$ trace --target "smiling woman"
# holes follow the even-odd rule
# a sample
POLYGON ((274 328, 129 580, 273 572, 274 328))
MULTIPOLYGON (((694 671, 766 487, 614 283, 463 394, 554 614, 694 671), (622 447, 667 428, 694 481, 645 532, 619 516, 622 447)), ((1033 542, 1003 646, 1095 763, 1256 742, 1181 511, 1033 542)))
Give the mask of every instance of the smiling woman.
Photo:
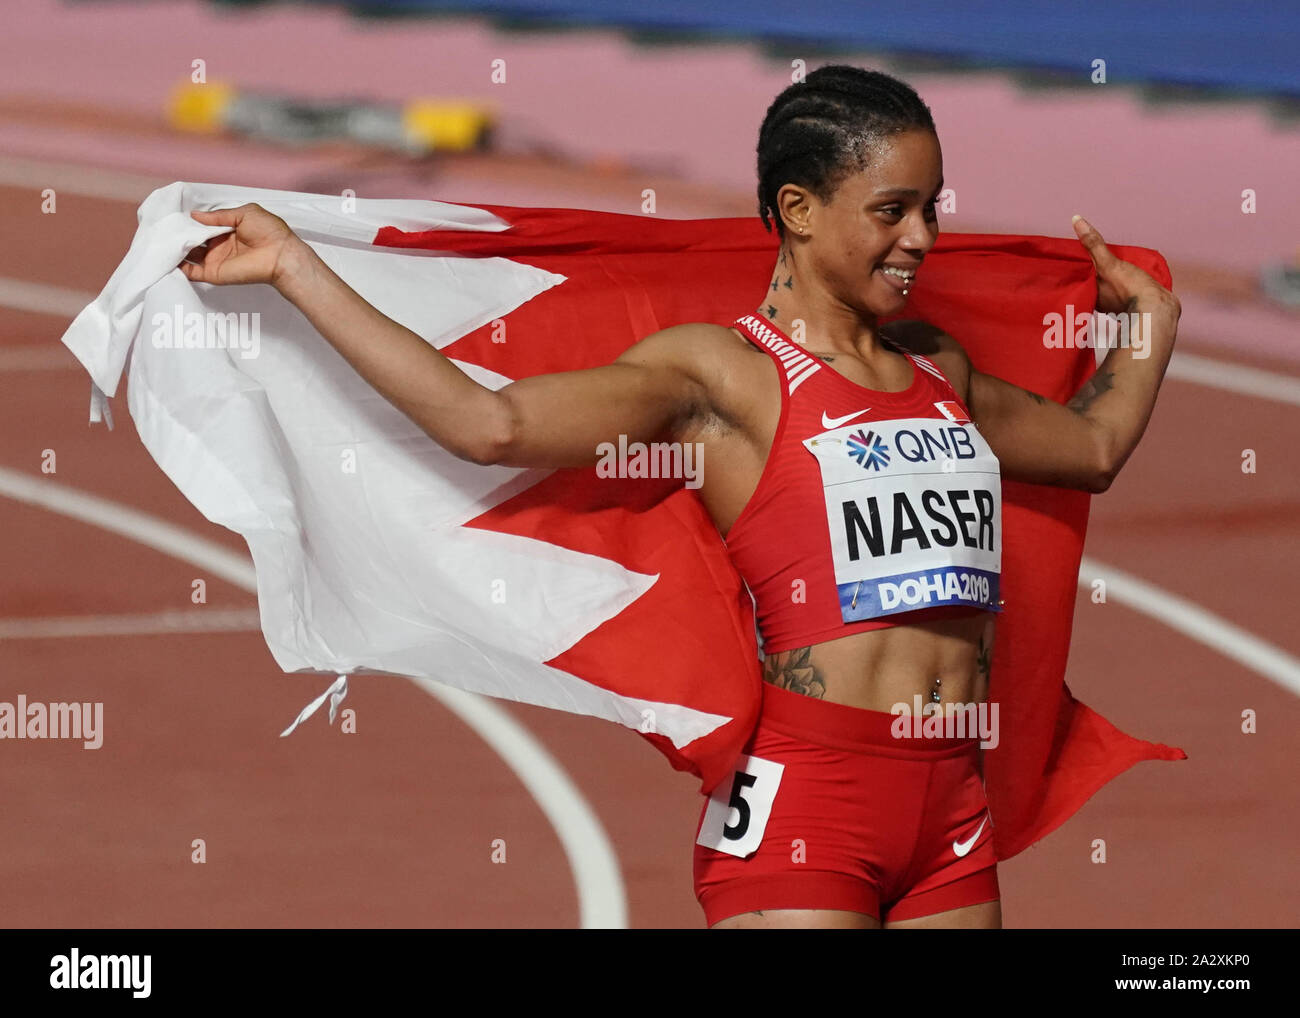
POLYGON ((612 449, 663 442, 709 454, 696 492, 754 599, 765 655, 760 717, 733 769, 703 805, 695 851, 695 890, 711 926, 1000 926, 993 827, 983 786, 981 743, 974 734, 896 724, 899 704, 956 717, 987 698, 1002 565, 1002 478, 1102 492, 1142 435, 1173 345, 1178 302, 1148 274, 1116 257, 1082 220, 1075 227, 1098 271, 1100 309, 1152 313, 1145 359, 1117 347, 1068 407, 976 371, 958 342, 927 323, 894 323, 939 234, 935 206, 943 182, 941 150, 929 111, 908 85, 877 72, 831 65, 777 96, 761 128, 759 150, 759 215, 780 234, 781 247, 758 308, 732 325, 683 323, 645 337, 608 365, 527 376, 495 390, 479 384, 418 335, 389 319, 348 286, 284 222, 256 205, 193 215, 203 223, 234 228, 191 252, 181 270, 193 282, 273 284, 374 388, 448 451, 470 463, 531 467, 591 467, 612 449))
POLYGON ((849 280, 865 271, 906 297, 921 259, 939 233, 935 206, 943 186, 941 155, 931 111, 908 85, 882 73, 847 67, 826 67, 813 72, 807 81, 787 88, 770 106, 760 131, 758 148, 759 212, 765 225, 773 225, 784 242, 789 217, 797 234, 806 235, 809 196, 825 207, 837 202, 890 222, 904 221, 907 208, 921 207, 923 236, 912 238, 913 247, 885 261, 890 252, 864 250, 864 235, 858 224, 845 217, 827 217, 824 243, 816 250, 822 271, 844 273, 849 280), (862 174, 869 165, 873 170, 874 186, 862 174))
MULTIPOLYGON (((763 713, 734 775, 703 808, 695 857, 696 893, 713 928, 1000 926, 995 850, 983 786, 981 746, 967 731, 914 739, 888 723, 903 705, 924 703, 927 714, 980 703, 987 697, 1001 565, 1001 476, 1104 491, 1117 454, 1127 456, 1150 411, 1161 376, 1124 363, 1130 396, 1095 408, 1106 373, 1067 408, 975 371, 958 343, 925 322, 879 324, 899 314, 939 231, 935 206, 943 187, 942 154, 930 111, 909 86, 879 72, 835 65, 819 69, 778 96, 767 112, 758 141, 759 212, 783 241, 761 309, 736 323, 740 338, 771 357, 743 360, 720 417, 733 423, 716 458, 737 469, 719 468, 702 494, 755 601, 765 652, 763 713)), ((1178 306, 1151 277, 1113 257, 1087 225, 1076 227, 1093 253, 1108 302, 1145 300, 1159 310, 1161 365, 1171 352, 1178 306)))

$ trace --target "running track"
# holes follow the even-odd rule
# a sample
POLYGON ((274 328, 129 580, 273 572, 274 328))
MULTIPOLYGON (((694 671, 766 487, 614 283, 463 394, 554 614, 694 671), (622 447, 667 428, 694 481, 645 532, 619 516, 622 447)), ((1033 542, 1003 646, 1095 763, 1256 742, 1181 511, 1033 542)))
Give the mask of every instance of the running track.
MULTIPOLYGON (((147 182, 108 198, 92 176, 71 165, 43 169, 68 175, 56 215, 40 215, 38 188, 10 172, 0 190, 9 242, 0 247, 0 540, 0 700, 103 701, 105 745, 95 752, 61 742, 0 742, 0 911, 7 927, 351 927, 355 926, 552 927, 625 920, 633 927, 702 926, 691 888, 691 845, 699 806, 693 778, 672 772, 648 744, 611 724, 512 704, 495 706, 523 725, 572 781, 579 799, 557 799, 568 844, 504 757, 439 700, 402 678, 355 676, 345 706, 356 710, 357 734, 345 736, 320 713, 286 740, 277 735, 331 678, 280 674, 256 629, 254 600, 240 581, 241 540, 200 518, 141 449, 122 399, 115 400, 117 431, 85 426, 89 383, 57 341, 83 293, 97 292, 125 250, 147 182), (230 552, 223 580, 210 553, 205 568, 105 528, 106 506, 87 508, 91 523, 31 503, 36 487, 95 496, 182 529, 202 545, 230 552), (617 867, 602 869, 599 834, 581 826, 583 801, 607 836, 617 867), (207 604, 190 603, 193 579, 206 579, 207 604), (190 862, 194 838, 206 840, 207 863, 190 862), (41 475, 43 450, 55 450, 57 473, 41 475), (492 863, 493 839, 505 840, 506 863, 492 863)), ((1293 926, 1300 907, 1295 868, 1300 812, 1292 775, 1300 713, 1294 578, 1300 565, 1296 365, 1242 355, 1243 335, 1216 347, 1186 314, 1178 353, 1211 358, 1198 382, 1169 378, 1145 439, 1110 492, 1094 500, 1087 556, 1188 602, 1162 621, 1147 613, 1165 604, 1143 589, 1126 605, 1117 582, 1105 606, 1079 595, 1068 679, 1076 694, 1126 731, 1186 749, 1189 761, 1140 765, 1110 784, 1062 829, 1001 868, 1008 927, 1293 926), (1282 376, 1270 399, 1227 390, 1227 363, 1282 376), (1187 614, 1191 606, 1234 626, 1214 649, 1202 642, 1214 620, 1187 614), (1244 709, 1257 712, 1258 734, 1241 734, 1244 709), (1244 448, 1256 450, 1258 473, 1241 473, 1244 448), (1096 838, 1106 839, 1107 863, 1089 861, 1096 838)), ((155 545, 166 532, 147 520, 137 532, 155 545)), ((491 168, 475 170, 480 195, 492 188, 491 168)), ((598 189, 601 181, 573 176, 570 188, 598 189)))

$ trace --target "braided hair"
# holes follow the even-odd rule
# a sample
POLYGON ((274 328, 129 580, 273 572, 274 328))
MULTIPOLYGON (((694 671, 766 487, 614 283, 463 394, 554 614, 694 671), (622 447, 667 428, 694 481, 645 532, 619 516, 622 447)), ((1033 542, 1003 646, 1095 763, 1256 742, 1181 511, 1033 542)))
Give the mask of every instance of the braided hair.
POLYGON ((779 236, 784 239, 785 229, 777 207, 777 193, 787 182, 809 189, 823 202, 829 202, 845 175, 865 167, 871 145, 880 138, 912 129, 935 130, 931 111, 909 85, 887 74, 846 65, 828 65, 812 71, 803 82, 791 85, 781 92, 769 107, 761 127, 757 146, 759 215, 770 232, 773 219, 779 236))

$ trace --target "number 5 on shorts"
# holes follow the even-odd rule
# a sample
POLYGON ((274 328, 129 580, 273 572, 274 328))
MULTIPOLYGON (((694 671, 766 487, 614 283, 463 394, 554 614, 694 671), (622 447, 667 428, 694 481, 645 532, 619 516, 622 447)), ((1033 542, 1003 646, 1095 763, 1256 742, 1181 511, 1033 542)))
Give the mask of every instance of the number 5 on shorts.
POLYGON ((737 761, 736 769, 731 779, 724 779, 713 791, 696 841, 699 845, 742 858, 751 855, 760 845, 783 774, 783 764, 751 756, 740 756, 737 761))

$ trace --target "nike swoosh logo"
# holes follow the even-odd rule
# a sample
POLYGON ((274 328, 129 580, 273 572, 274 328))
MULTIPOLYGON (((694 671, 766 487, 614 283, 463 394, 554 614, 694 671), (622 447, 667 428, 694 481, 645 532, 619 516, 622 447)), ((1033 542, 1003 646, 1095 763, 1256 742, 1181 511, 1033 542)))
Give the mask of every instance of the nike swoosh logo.
POLYGON ((823 427, 829 430, 841 426, 856 417, 869 411, 871 408, 864 409, 838 418, 829 418, 825 411, 823 411, 822 420, 823 427))
POLYGON ((986 814, 975 834, 968 840, 964 842, 953 841, 952 848, 957 858, 962 858, 968 854, 978 839, 986 823, 988 818, 986 814))

